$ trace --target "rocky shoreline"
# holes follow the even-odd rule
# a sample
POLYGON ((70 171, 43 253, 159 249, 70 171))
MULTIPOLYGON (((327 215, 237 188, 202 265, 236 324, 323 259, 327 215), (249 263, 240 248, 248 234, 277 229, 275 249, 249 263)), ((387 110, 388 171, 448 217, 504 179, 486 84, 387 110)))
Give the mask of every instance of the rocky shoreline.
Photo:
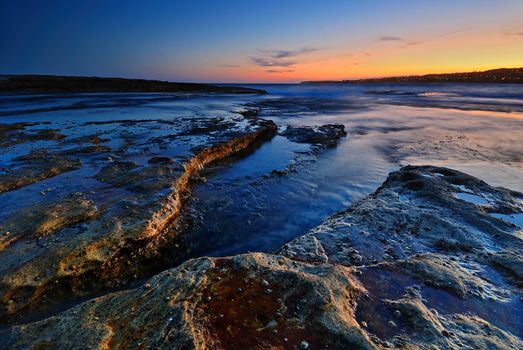
POLYGON ((113 293, 87 301, 57 315, 37 322, 13 326, 0 331, 0 348, 13 349, 46 348, 62 349, 103 348, 149 349, 164 348, 187 349, 372 349, 391 348, 416 349, 522 349, 522 321, 517 317, 523 310, 522 271, 523 233, 518 220, 523 214, 523 194, 491 186, 476 178, 451 169, 427 166, 407 166, 392 174, 376 192, 334 216, 308 233, 284 245, 276 254, 252 253, 230 257, 192 259, 175 268, 164 271, 136 288, 113 293))

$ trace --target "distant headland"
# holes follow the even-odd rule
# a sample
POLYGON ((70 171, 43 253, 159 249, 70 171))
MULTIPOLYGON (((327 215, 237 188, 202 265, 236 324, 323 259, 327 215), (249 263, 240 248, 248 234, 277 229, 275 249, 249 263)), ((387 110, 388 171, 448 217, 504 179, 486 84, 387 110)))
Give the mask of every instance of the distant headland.
POLYGON ((334 81, 305 81, 301 84, 348 84, 371 83, 500 83, 523 84, 523 68, 501 68, 493 70, 457 73, 433 74, 375 78, 348 80, 334 81))
POLYGON ((265 94, 265 91, 256 89, 230 86, 220 86, 209 84, 187 83, 173 82, 153 80, 114 78, 90 77, 65 76, 43 75, 0 75, 0 92, 45 93, 67 93, 90 92, 153 92, 172 93, 176 92, 195 93, 220 93, 243 94, 265 94))

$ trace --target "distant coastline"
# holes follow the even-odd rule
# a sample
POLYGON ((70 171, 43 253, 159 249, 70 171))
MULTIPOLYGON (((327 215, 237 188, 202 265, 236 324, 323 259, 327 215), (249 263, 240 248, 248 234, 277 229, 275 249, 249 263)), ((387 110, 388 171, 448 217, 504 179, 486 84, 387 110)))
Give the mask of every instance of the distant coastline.
POLYGON ((231 86, 221 86, 210 84, 188 83, 173 82, 153 80, 117 78, 87 77, 41 75, 0 75, 0 93, 59 93, 102 92, 154 92, 173 93, 177 92, 192 93, 220 93, 243 94, 267 94, 264 90, 231 86))
POLYGON ((300 84, 350 84, 373 83, 495 83, 518 84, 523 84, 523 68, 502 68, 478 72, 449 73, 439 74, 433 74, 391 77, 345 80, 335 81, 337 80, 325 81, 305 81, 300 84))

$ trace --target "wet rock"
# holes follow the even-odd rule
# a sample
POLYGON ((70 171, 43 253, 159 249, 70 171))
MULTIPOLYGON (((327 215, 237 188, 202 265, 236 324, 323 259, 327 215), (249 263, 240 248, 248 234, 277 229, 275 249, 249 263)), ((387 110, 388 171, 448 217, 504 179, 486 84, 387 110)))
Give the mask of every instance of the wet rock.
MULTIPOLYGON (((523 195, 506 189, 494 188, 471 176, 447 168, 410 166, 393 173, 375 193, 334 216, 305 235, 284 245, 277 255, 256 253, 224 258, 203 258, 191 260, 174 269, 161 273, 139 288, 114 293, 88 301, 55 316, 37 322, 14 326, 0 331, 0 343, 9 348, 51 347, 56 348, 184 348, 188 349, 221 348, 244 349, 255 348, 296 349, 301 347, 339 349, 378 349, 396 346, 407 349, 522 349, 522 320, 514 316, 523 313, 520 275, 521 229, 495 217, 490 213, 521 213, 523 195), (487 204, 478 205, 459 196, 463 191, 486 200, 487 204)), ((81 282, 107 287, 107 281, 125 277, 134 271, 121 261, 144 262, 157 252, 163 238, 158 227, 174 210, 137 211, 146 201, 129 207, 137 221, 126 222, 130 212, 117 206, 81 231, 90 240, 72 251, 67 245, 46 249, 45 258, 31 260, 2 280, 4 316, 31 309, 33 299, 43 303, 42 293, 61 298, 57 291, 72 290, 79 295, 85 290, 81 282), (153 215, 155 223, 144 228, 143 224, 153 215), (49 252, 60 258, 49 259, 49 252), (59 274, 51 268, 60 266, 59 274)), ((144 168, 118 164, 104 172, 108 185, 136 173, 144 168)), ((185 166, 185 171, 197 171, 204 158, 227 150, 205 151, 185 166)), ((136 193, 147 197, 154 193, 145 191, 136 193)), ((119 188, 129 189, 127 182, 119 188)))
POLYGON ((421 348, 452 349, 458 348, 467 349, 513 349, 522 347, 523 343, 520 339, 500 329, 477 317, 468 315, 458 314, 447 316, 442 316, 428 309, 420 299, 407 296, 394 301, 388 300, 385 301, 388 307, 400 310, 402 314, 402 318, 406 323, 411 335, 407 339, 403 338, 404 342, 410 342, 421 348))
POLYGON ((449 349, 458 348, 520 348, 523 322, 507 315, 523 313, 521 282, 521 255, 523 244, 520 228, 496 217, 494 213, 523 213, 523 194, 500 188, 495 188, 473 177, 451 169, 427 166, 408 166, 391 174, 382 186, 374 193, 334 216, 305 235, 284 245, 278 253, 302 261, 318 261, 318 256, 329 263, 360 267, 358 278, 367 291, 367 296, 361 299, 356 310, 356 319, 367 324, 366 329, 378 345, 387 342, 413 348, 428 348, 434 344, 435 348, 449 349), (463 329, 474 330, 473 337, 463 329), (489 328, 495 336, 489 340, 489 328), (477 329, 480 325, 487 325, 485 329, 477 329), (321 245, 321 253, 316 253, 321 245))
POLYGON ((493 255, 492 260, 495 264, 500 266, 512 272, 519 280, 522 285, 523 283, 523 257, 521 249, 508 248, 497 253, 493 255))
POLYGON ((448 256, 440 254, 429 254, 431 253, 408 257, 408 259, 389 263, 383 263, 381 267, 406 273, 427 284, 436 288, 446 289, 458 296, 463 298, 472 294, 470 293, 489 288, 495 288, 486 281, 474 275, 459 264, 449 260, 448 256))
POLYGON ((156 156, 158 157, 153 157, 148 160, 148 163, 151 164, 172 164, 176 162, 175 160, 170 157, 162 157, 156 156))
POLYGON ((17 166, 9 169, 6 173, 0 174, 0 193, 14 190, 66 172, 81 168, 81 160, 75 159, 43 153, 38 153, 38 156, 33 155, 26 157, 17 158, 17 166))
POLYGON ((0 147, 7 147, 27 142, 61 140, 65 138, 66 136, 53 129, 30 129, 28 128, 40 124, 38 123, 14 123, 12 124, 0 124, 0 147))
POLYGON ((341 138, 346 136, 344 125, 340 124, 328 124, 317 127, 296 127, 288 126, 285 131, 281 132, 281 135, 286 137, 293 142, 302 143, 307 143, 319 145, 327 147, 332 147, 336 146, 341 138))
MULTIPOLYGON (((119 139, 114 143, 119 149, 111 151, 111 160, 95 155, 98 150, 106 150, 104 146, 96 145, 71 149, 86 165, 86 170, 76 173, 77 178, 63 178, 56 193, 34 186, 20 197, 30 199, 24 207, 18 204, 14 195, 8 205, 20 206, 20 210, 5 211, 0 224, 6 224, 11 234, 2 239, 3 248, 0 252, 0 322, 16 323, 33 313, 56 305, 70 302, 102 290, 120 288, 130 282, 162 269, 175 258, 172 254, 164 253, 174 249, 176 230, 165 230, 169 224, 175 225, 185 199, 189 194, 191 180, 207 164, 253 147, 276 134, 277 129, 274 123, 263 120, 246 121, 237 117, 227 120, 203 121, 192 118, 169 121, 102 121, 104 130, 119 139), (168 140, 170 146, 165 151, 157 147, 156 139, 149 136, 159 129, 169 128, 168 132, 221 124, 233 125, 232 129, 209 129, 209 133, 168 140), (171 164, 151 164, 146 160, 156 157, 171 157, 183 153, 182 161, 171 164), (77 188, 83 188, 83 197, 72 197, 77 202, 64 204, 62 200, 75 193, 77 188), (33 221, 24 225, 17 225, 24 215, 33 221), (200 145, 197 151, 189 151, 189 145, 200 145), (87 149, 96 151, 92 153, 81 151, 87 149)), ((5 184, 12 180, 21 186, 30 182, 36 182, 70 168, 70 159, 56 156, 44 150, 17 157, 12 161, 22 166, 13 165, 6 174, 0 174, 0 182, 5 184), (33 175, 36 169, 51 169, 46 173, 25 180, 25 171, 33 175), (62 167, 54 166, 58 161, 62 167)), ((58 140, 53 148, 53 154, 71 151, 69 142, 58 140)), ((97 129, 99 124, 77 126, 80 131, 97 129)), ((4 187, 12 190, 13 185, 9 184, 4 187)))
POLYGON ((0 232, 9 232, 9 235, 0 236, 0 250, 4 249, 9 245, 22 239, 32 238, 35 239, 40 237, 49 236, 62 229, 69 226, 93 219, 97 216, 98 210, 92 201, 85 199, 83 195, 79 194, 72 194, 66 198, 53 202, 42 204, 38 204, 21 210, 6 220, 0 222, 0 232))
POLYGON ((245 107, 245 108, 235 111, 236 113, 240 114, 245 117, 256 117, 260 114, 261 110, 259 107, 245 107))
POLYGON ((160 274, 148 281, 152 287, 148 289, 140 288, 111 294, 85 302, 56 316, 34 323, 14 327, 0 332, 1 345, 11 349, 24 349, 41 346, 57 349, 112 348, 202 349, 207 348, 248 349, 257 348, 286 349, 292 348, 369 349, 377 348, 360 328, 352 316, 356 300, 363 291, 350 274, 350 269, 326 264, 304 264, 285 259, 282 265, 277 263, 278 256, 255 253, 227 258, 202 258, 188 261, 179 267, 160 274), (267 279, 275 288, 271 294, 260 293, 261 284, 245 284, 246 275, 258 280, 267 279), (205 301, 206 297, 215 293, 222 296, 222 300, 205 301), (272 317, 277 310, 282 310, 283 316, 276 321, 272 317), (300 312, 297 316, 290 311, 300 304, 300 312), (243 292, 237 293, 238 286, 242 286, 243 292), (218 283, 214 278, 218 276, 222 277, 218 283))

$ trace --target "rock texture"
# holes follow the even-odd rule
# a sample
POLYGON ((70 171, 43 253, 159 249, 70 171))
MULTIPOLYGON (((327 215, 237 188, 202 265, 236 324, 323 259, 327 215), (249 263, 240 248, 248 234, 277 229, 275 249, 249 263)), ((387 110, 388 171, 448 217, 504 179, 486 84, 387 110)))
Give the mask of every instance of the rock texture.
POLYGON ((267 254, 255 253, 229 258, 202 258, 188 261, 177 268, 161 273, 137 289, 112 294, 86 302, 59 315, 39 322, 15 327, 0 332, 1 348, 104 349, 110 348, 133 349, 280 349, 314 348, 345 349, 351 348, 370 349, 376 348, 354 320, 354 309, 357 298, 364 292, 361 286, 350 274, 350 269, 339 266, 306 264, 267 254))
POLYGON ((316 127, 298 127, 288 126, 281 134, 289 139, 289 140, 300 143, 307 143, 324 146, 325 147, 332 147, 336 146, 341 138, 347 135, 343 124, 327 124, 316 127))
POLYGON ((304 236, 286 244, 279 253, 300 261, 315 261, 358 268, 358 278, 367 291, 368 297, 357 304, 357 319, 377 344, 415 348, 462 349, 498 349, 521 348, 523 322, 511 316, 523 312, 521 257, 523 253, 523 229, 510 221, 523 213, 523 195, 503 188, 494 188, 476 178, 454 170, 430 166, 420 167, 407 166, 391 174, 385 183, 373 194, 333 217, 304 236))
POLYGON ((56 348, 61 349, 99 348, 142 349, 164 348, 183 349, 379 349, 390 348, 413 349, 522 349, 522 321, 518 316, 523 312, 521 271, 522 229, 511 222, 523 212, 523 195, 503 188, 494 188, 471 176, 446 168, 409 166, 391 174, 385 183, 373 194, 334 216, 307 234, 287 244, 275 255, 255 253, 225 258, 198 258, 157 275, 137 288, 106 295, 80 304, 58 315, 37 322, 14 326, 0 331, 0 347, 14 349, 56 348))
POLYGON ((7 153, 12 155, 11 164, 6 173, 0 175, 0 194, 3 189, 9 190, 1 200, 6 204, 0 215, 0 322, 14 322, 28 314, 102 290, 118 288, 159 268, 169 257, 159 253, 174 244, 173 232, 165 233, 164 228, 178 218, 183 200, 189 193, 191 177, 209 163, 254 147, 276 134, 276 125, 269 121, 253 119, 216 117, 218 118, 180 118, 173 120, 122 120, 84 123, 77 126, 61 126, 65 132, 76 136, 70 141, 65 137, 51 140, 45 148, 36 150, 39 140, 27 139, 22 144, 6 145, 7 153), (83 145, 94 141, 100 143, 103 134, 107 144, 83 145), (65 157, 76 157, 72 169, 65 157), (165 158, 172 160, 168 162, 157 160, 165 158))

